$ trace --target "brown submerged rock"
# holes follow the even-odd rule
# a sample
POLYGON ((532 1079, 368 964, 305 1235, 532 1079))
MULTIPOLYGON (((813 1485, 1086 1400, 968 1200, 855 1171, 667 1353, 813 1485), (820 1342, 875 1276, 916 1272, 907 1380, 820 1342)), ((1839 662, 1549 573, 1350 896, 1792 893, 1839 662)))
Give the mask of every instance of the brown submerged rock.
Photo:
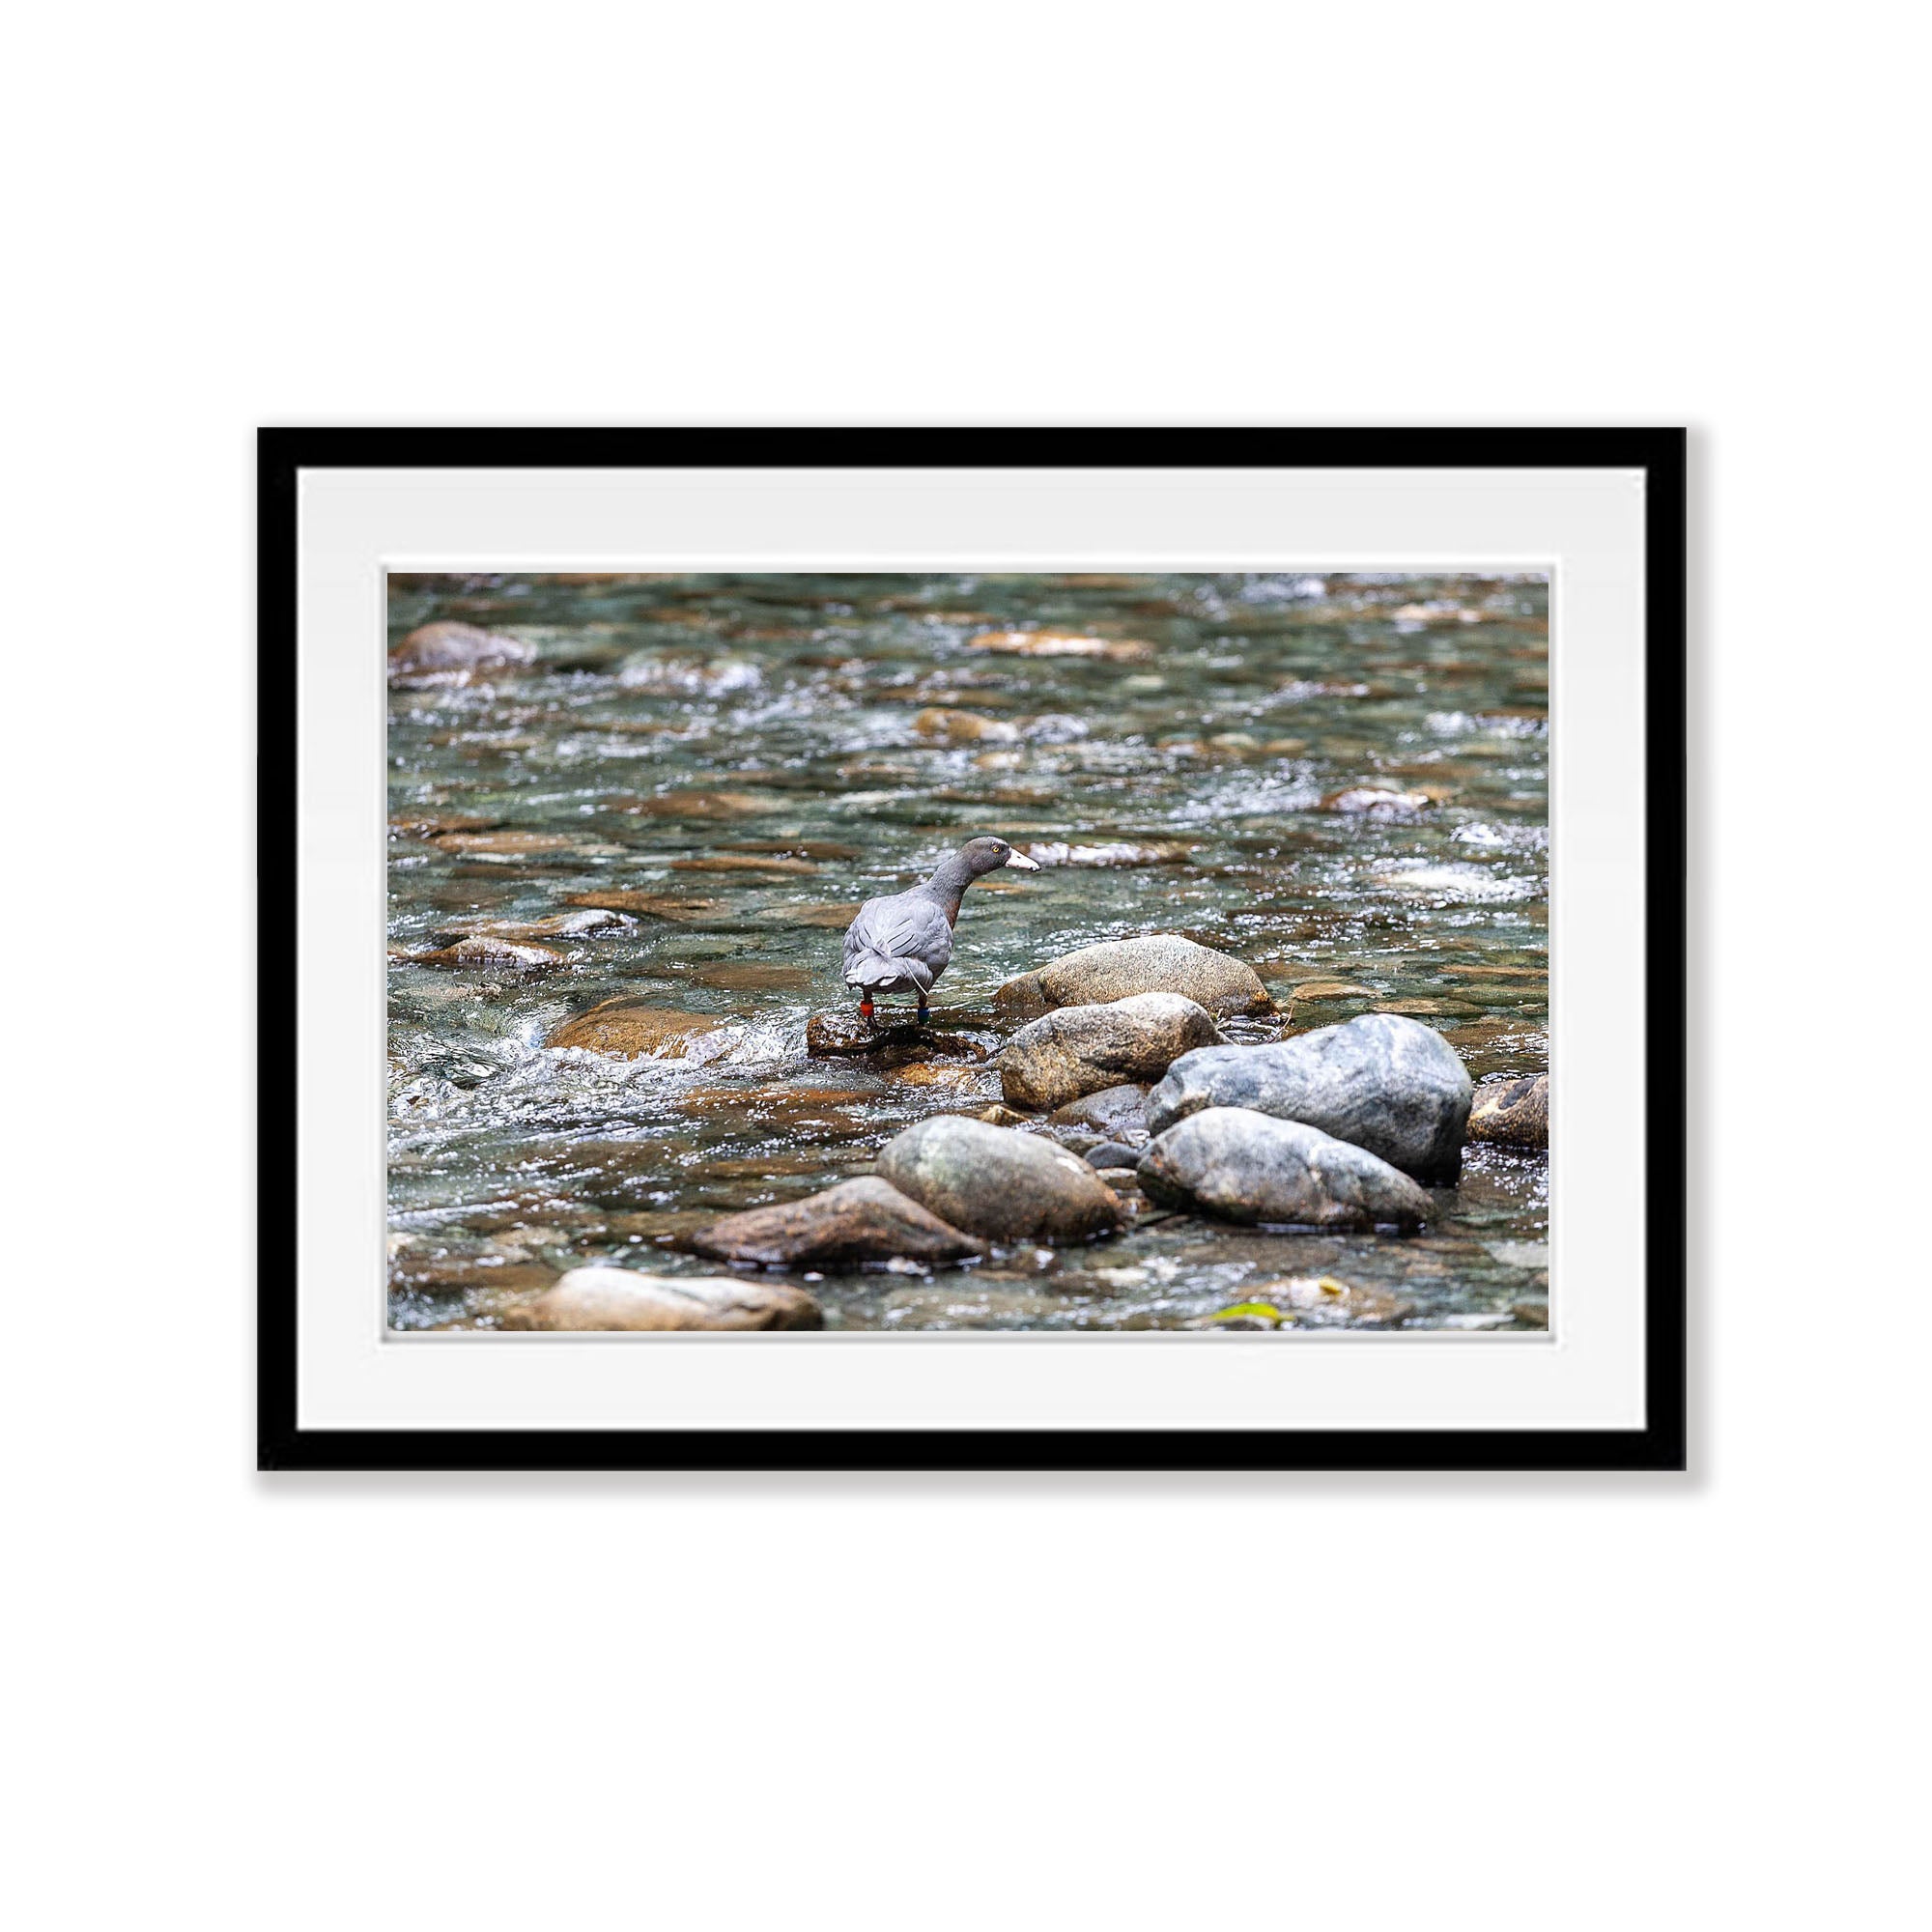
POLYGON ((513 829, 481 832, 454 832, 439 834, 430 840, 439 850, 453 854, 481 854, 495 856, 520 856, 559 852, 573 849, 579 842, 570 836, 513 829))
POLYGON ((760 962, 722 962, 693 969, 688 976, 695 981, 725 990, 746 992, 802 990, 810 985, 810 975, 806 969, 760 962))
POLYGON ((987 742, 1016 742, 1020 733, 1011 723, 986 718, 970 712, 943 707, 930 707, 920 712, 913 721, 913 729, 920 737, 947 743, 987 742))
POLYGON ((980 633, 966 639, 969 648, 1037 658, 1080 657, 1123 662, 1145 660, 1152 655, 1151 645, 1141 640, 1112 640, 1085 635, 1047 631, 995 631, 980 633))
POLYGON ((563 903, 654 917, 679 923, 689 923, 724 909, 726 901, 715 898, 690 897, 639 890, 612 888, 563 895, 563 903))
POLYGON ((694 1041, 728 1023, 721 1018, 649 1007, 642 999, 631 996, 610 1000, 565 1022, 549 1036, 544 1044, 553 1048, 579 1048, 624 1059, 684 1057, 694 1041))
POLYGON ((448 946, 468 937, 525 943, 582 937, 633 928, 639 923, 633 916, 601 909, 585 910, 530 921, 522 921, 485 916, 454 920, 438 931, 438 939, 448 946))
POLYGON ((807 1199, 729 1215, 686 1240, 691 1250, 714 1259, 774 1266, 835 1266, 902 1258, 928 1264, 952 1263, 984 1251, 984 1243, 952 1227, 882 1179, 870 1177, 843 1182, 807 1199))
POLYGON ((950 1225, 999 1242, 1032 1241, 1051 1245, 1085 1241, 1117 1229, 1125 1216, 1121 1202, 1087 1164, 1043 1135, 998 1127, 958 1115, 940 1115, 908 1127, 882 1150, 877 1162, 880 1177, 950 1225))
POLYGON ((1044 1110, 1058 1108, 1081 1096, 1130 1082, 1157 1081, 1182 1053, 1226 1042, 1208 1011, 1190 998, 1157 991, 1103 1004, 1062 1007, 1019 1030, 998 1058, 1004 1095, 1009 1104, 1044 1110))
POLYGON ((1548 1149, 1548 1074, 1543 1074, 1486 1084, 1475 1092, 1466 1133, 1469 1140, 1537 1150, 1548 1149))
POLYGON ((549 972, 567 963, 564 955, 545 946, 522 944, 501 937, 469 936, 436 950, 412 955, 413 963, 441 967, 495 967, 533 973, 549 972))
POLYGON ((800 1288, 750 1278, 654 1276, 611 1265, 573 1269, 532 1301, 504 1314, 505 1328, 558 1331, 726 1331, 821 1328, 824 1317, 816 1301, 800 1288))
POLYGON ((1258 975, 1245 962, 1174 933, 1161 933, 1084 947, 1000 986, 993 1004, 1002 1013, 1032 1016, 1065 1007, 1103 1004, 1149 992, 1179 993, 1217 1016, 1271 1013, 1275 1007, 1258 975))
POLYGON ((481 671, 531 665, 537 656, 533 645, 507 635, 489 632, 465 623, 445 620, 420 626, 396 643, 388 653, 388 678, 391 685, 407 686, 465 683, 481 671))

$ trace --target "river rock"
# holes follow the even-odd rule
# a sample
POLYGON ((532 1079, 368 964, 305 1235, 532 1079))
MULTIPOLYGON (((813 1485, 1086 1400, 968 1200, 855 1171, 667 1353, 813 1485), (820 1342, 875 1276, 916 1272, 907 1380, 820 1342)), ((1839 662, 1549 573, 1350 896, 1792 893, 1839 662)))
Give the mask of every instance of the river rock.
POLYGON ((717 1017, 654 1008, 634 995, 609 1000, 563 1023, 544 1042, 550 1048, 579 1048, 624 1059, 685 1057, 694 1041, 726 1024, 717 1017))
POLYGON ((456 621, 439 621, 418 627, 391 647, 388 656, 388 680, 392 685, 406 686, 466 683, 476 672, 534 663, 535 647, 521 639, 456 621))
POLYGON ((1476 1092, 1466 1126, 1470 1140, 1543 1151, 1548 1147, 1548 1074, 1543 1073, 1534 1076, 1486 1083, 1476 1092))
POLYGON ((1359 1230, 1391 1225, 1407 1230, 1421 1225, 1431 1210, 1427 1195, 1404 1174, 1362 1148, 1304 1124, 1243 1107, 1215 1106, 1191 1115, 1156 1137, 1141 1156, 1137 1171, 1144 1191, 1158 1205, 1207 1213, 1237 1222, 1359 1230))
POLYGON ((1274 1006, 1258 975, 1242 961, 1170 932, 1093 945, 1061 956, 1042 968, 1006 982, 995 995, 995 1007, 1004 1013, 1028 1017, 1065 1007, 1110 1003, 1148 992, 1179 993, 1215 1015, 1266 1014, 1274 1006))
POLYGON ((1051 1117, 1053 1125, 1083 1127, 1107 1138, 1131 1144, 1144 1141, 1148 1135, 1146 1109, 1148 1089, 1140 1084, 1125 1083, 1087 1094, 1055 1109, 1051 1117))
POLYGON ((564 955, 545 946, 519 943, 503 937, 471 935, 440 948, 412 955, 416 963, 436 966, 506 968, 517 971, 532 973, 549 972, 567 963, 564 955))
POLYGON ((835 1266, 902 1258, 928 1264, 952 1263, 984 1251, 984 1244, 945 1222, 882 1179, 868 1177, 839 1183, 810 1198, 726 1216, 687 1240, 692 1251, 716 1259, 772 1266, 835 1266))
POLYGON ((928 707, 918 714, 913 722, 913 729, 920 737, 948 743, 987 742, 1015 742, 1019 735, 1017 726, 1009 722, 991 719, 966 711, 942 707, 928 707))
POLYGON ((471 936, 521 943, 585 936, 636 927, 638 921, 632 916, 609 910, 586 910, 526 921, 490 917, 471 917, 452 921, 439 930, 437 937, 444 944, 453 944, 462 938, 471 936))
POLYGON ((1151 992, 1100 1004, 1061 1007, 1019 1030, 1005 1047, 997 1061, 1008 1104, 1045 1110, 1057 1108, 1085 1095, 1128 1082, 1157 1080, 1178 1057, 1194 1050, 1225 1042, 1210 1014, 1192 999, 1171 992, 1151 992))
POLYGON ((887 1144, 876 1161, 879 1176, 948 1224, 996 1241, 1057 1244, 1083 1241, 1116 1229, 1124 1215, 1120 1201, 1086 1163, 1046 1137, 990 1125, 962 1116, 942 1115, 915 1123, 887 1144))
POLYGON ((1083 1155, 1089 1165, 1098 1170, 1124 1170, 1137 1169, 1141 1151, 1119 1142, 1104 1141, 1088 1149, 1083 1155))
POLYGON ((821 1328, 822 1311, 813 1297, 799 1288, 753 1278, 727 1277, 658 1276, 614 1266, 589 1266, 569 1271, 533 1301, 504 1314, 504 1327, 535 1330, 710 1331, 821 1328))
POLYGON ((1434 1030, 1412 1019, 1373 1013, 1283 1041, 1252 1046, 1209 1047, 1178 1060, 1149 1097, 1149 1125, 1155 1134, 1207 1108, 1250 1109, 1313 1127, 1365 1149, 1421 1180, 1455 1180, 1472 1094, 1470 1077, 1453 1048, 1434 1030))
POLYGON ((812 1057, 862 1057, 891 1053, 901 1063, 908 1057, 924 1056, 970 1061, 985 1059, 985 1050, 973 1041, 912 1020, 865 1019, 854 1008, 811 1014, 807 1025, 807 1052, 812 1057))

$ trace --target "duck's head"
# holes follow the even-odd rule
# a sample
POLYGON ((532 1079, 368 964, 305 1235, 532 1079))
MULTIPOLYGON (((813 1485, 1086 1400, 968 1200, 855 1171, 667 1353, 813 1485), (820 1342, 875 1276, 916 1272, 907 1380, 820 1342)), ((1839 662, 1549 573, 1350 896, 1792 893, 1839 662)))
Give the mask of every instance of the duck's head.
POLYGON ((965 861, 969 875, 976 878, 1007 866, 1022 870, 1038 869, 1037 862, 1019 852, 1007 841, 995 837, 981 837, 973 839, 963 846, 958 856, 965 861))

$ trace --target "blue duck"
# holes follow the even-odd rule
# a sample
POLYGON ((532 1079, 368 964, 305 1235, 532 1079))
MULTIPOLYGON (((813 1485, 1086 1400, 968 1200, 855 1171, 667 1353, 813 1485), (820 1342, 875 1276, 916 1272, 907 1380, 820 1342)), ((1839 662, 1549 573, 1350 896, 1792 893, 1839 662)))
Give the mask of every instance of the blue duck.
POLYGON ((917 995, 919 1022, 927 1020, 927 994, 951 959, 953 930, 964 891, 977 879, 1007 865, 1025 870, 1038 869, 1037 864, 998 838, 982 837, 971 840, 944 862, 926 882, 901 893, 866 901, 845 934, 843 949, 844 982, 860 990, 862 1018, 873 1019, 873 994, 912 991, 917 995))

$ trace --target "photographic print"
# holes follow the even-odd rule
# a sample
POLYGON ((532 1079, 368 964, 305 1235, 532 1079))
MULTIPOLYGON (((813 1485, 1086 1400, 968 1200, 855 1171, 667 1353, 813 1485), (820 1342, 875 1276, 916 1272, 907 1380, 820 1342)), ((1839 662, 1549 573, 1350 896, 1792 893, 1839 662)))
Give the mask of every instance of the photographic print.
POLYGON ((1518 1337, 1548 1328, 1549 582, 1545 572, 1342 571, 1307 567, 1224 574, 669 574, 515 571, 387 574, 387 1326, 392 1335, 651 1332, 928 1334, 1144 1331, 1281 1337, 1444 1331, 1518 1337))

